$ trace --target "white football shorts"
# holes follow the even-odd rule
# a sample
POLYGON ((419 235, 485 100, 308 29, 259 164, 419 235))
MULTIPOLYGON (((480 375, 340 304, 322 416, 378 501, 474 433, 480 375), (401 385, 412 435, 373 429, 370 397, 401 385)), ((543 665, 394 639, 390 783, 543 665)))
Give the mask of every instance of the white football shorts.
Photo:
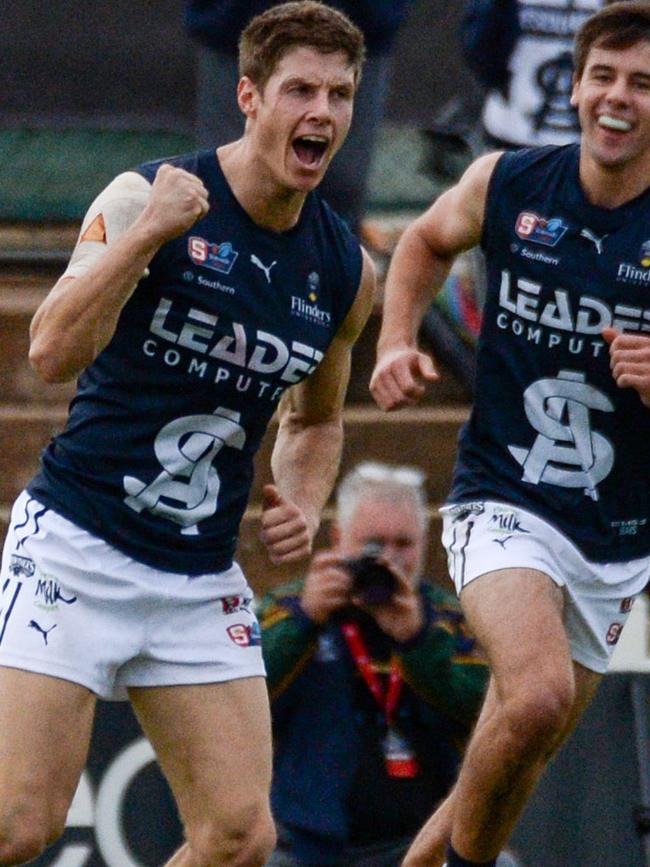
POLYGON ((565 603, 564 621, 574 660, 591 670, 604 673, 636 597, 642 592, 650 577, 650 556, 626 562, 594 563, 586 560, 577 547, 554 527, 528 511, 508 504, 485 501, 442 506, 443 524, 442 541, 447 553, 449 571, 459 597, 464 587, 485 573, 512 568, 527 568, 544 572, 564 591, 565 603))
POLYGON ((155 686, 219 682, 265 674, 259 625, 253 610, 253 595, 238 564, 223 572, 192 576, 166 572, 141 564, 47 508, 24 492, 17 500, 13 508, 0 571, 0 665, 42 673, 81 684, 103 698, 125 699, 128 686, 155 686))

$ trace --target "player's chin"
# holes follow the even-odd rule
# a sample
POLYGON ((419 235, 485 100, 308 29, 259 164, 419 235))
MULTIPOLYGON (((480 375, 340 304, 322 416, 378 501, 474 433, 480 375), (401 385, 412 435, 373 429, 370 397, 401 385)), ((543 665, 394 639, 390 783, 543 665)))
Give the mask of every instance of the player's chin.
POLYGON ((330 163, 330 159, 326 156, 313 163, 307 164, 295 158, 293 162, 292 171, 292 179, 299 190, 303 192, 310 192, 320 184, 325 175, 330 163))
POLYGON ((324 177, 326 169, 317 171, 301 172, 295 176, 294 184, 294 188, 298 191, 306 194, 311 192, 317 188, 322 181, 324 177))

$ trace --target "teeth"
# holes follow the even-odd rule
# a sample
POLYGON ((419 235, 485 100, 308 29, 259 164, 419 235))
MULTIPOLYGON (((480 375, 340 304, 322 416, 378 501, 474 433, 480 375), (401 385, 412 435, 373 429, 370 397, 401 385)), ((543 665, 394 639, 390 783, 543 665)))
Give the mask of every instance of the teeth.
POLYGON ((319 143, 327 143, 327 139, 323 136, 313 135, 304 135, 299 138, 304 140, 311 141, 319 143))
POLYGON ((598 120, 599 125, 609 129, 625 132, 631 130, 631 124, 628 122, 618 118, 607 115, 601 115, 598 120))

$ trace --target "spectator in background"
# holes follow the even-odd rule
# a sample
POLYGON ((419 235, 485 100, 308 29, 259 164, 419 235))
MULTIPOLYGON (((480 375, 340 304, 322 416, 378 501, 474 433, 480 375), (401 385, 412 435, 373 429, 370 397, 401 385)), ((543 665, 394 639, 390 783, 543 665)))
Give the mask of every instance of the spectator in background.
MULTIPOLYGON (((322 195, 340 215, 347 219, 351 229, 358 235, 364 211, 368 176, 376 139, 382 118, 390 78, 391 48, 413 0, 332 0, 331 5, 345 12, 364 33, 367 51, 362 81, 355 98, 355 116, 345 146, 333 164, 321 189, 322 195)), ((240 33, 252 17, 277 3, 266 0, 185 0, 185 20, 187 31, 198 43, 196 130, 197 145, 201 147, 217 147, 243 135, 243 119, 236 102, 236 88, 240 77, 237 54, 240 33)))
POLYGON ((443 798, 455 779, 460 751, 477 714, 487 681, 487 667, 467 632, 456 599, 442 589, 420 580, 428 520, 421 473, 413 468, 363 462, 342 480, 337 494, 337 518, 331 530, 332 547, 315 555, 305 579, 276 588, 261 601, 262 643, 272 701, 275 747, 272 806, 279 829, 279 845, 267 866, 328 865, 387 867, 399 864, 411 839, 433 806, 443 798), (376 599, 382 575, 373 575, 364 591, 345 561, 358 557, 370 542, 381 551, 381 562, 389 564, 395 587, 376 599))
POLYGON ((463 58, 486 91, 482 114, 483 129, 488 147, 507 148, 568 143, 580 139, 577 113, 570 103, 573 71, 572 51, 575 34, 588 17, 604 5, 604 0, 554 0, 553 4, 540 5, 539 0, 467 0, 460 30, 463 58))

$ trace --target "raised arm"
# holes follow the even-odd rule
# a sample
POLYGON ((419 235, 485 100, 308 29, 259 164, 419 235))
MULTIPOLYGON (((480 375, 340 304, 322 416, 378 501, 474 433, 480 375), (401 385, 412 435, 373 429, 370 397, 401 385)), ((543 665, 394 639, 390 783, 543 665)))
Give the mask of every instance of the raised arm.
POLYGON ((443 193, 427 211, 408 226, 399 241, 392 258, 386 281, 382 326, 377 347, 377 361, 369 388, 381 409, 392 410, 417 403, 424 393, 427 381, 438 378, 431 357, 418 350, 417 336, 424 313, 446 279, 454 258, 461 252, 478 244, 481 236, 489 180, 500 153, 494 153, 479 158, 467 170, 456 186, 443 193))
POLYGON ((267 546, 272 563, 280 563, 301 559, 310 553, 313 539, 320 523, 321 513, 337 476, 343 440, 342 412, 350 374, 352 348, 367 320, 372 307, 375 291, 375 270, 370 258, 364 250, 361 282, 355 301, 316 371, 306 379, 286 392, 279 407, 279 427, 272 456, 272 467, 275 485, 267 485, 264 491, 264 508, 262 518, 262 539, 267 546))
POLYGON ((68 270, 57 282, 36 312, 30 327, 30 363, 46 382, 60 382, 73 379, 96 358, 113 336, 119 315, 158 249, 167 241, 186 230, 208 211, 207 191, 196 176, 170 165, 161 165, 152 186, 136 173, 126 173, 115 180, 93 204, 86 219, 68 270))

